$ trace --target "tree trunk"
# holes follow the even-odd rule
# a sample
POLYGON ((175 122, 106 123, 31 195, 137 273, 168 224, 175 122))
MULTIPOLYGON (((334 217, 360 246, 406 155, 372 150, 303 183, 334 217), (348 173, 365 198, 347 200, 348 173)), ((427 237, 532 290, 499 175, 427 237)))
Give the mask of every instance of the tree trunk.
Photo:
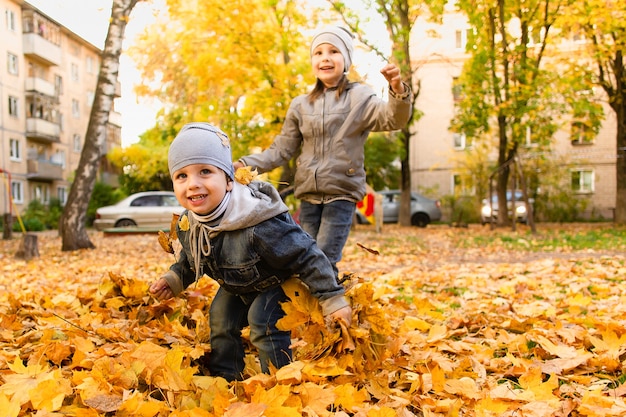
POLYGON ((622 90, 622 96, 619 101, 614 107, 617 118, 617 147, 616 170, 616 195, 615 216, 614 220, 616 224, 622 225, 626 224, 626 102, 626 91, 622 90))
POLYGON ((400 205, 398 219, 399 224, 403 226, 411 226, 411 183, 410 160, 410 136, 408 126, 402 130, 403 139, 402 140, 404 149, 403 150, 403 154, 401 162, 401 190, 400 205))
POLYGON ((616 137, 616 148, 617 152, 616 165, 616 195, 614 221, 617 224, 622 225, 626 224, 626 69, 624 65, 623 55, 621 51, 618 51, 613 61, 613 65, 615 76, 615 86, 614 90, 608 89, 609 95, 609 102, 616 115, 617 128, 616 137), (609 94, 612 90, 613 94, 609 94))
POLYGON ((28 233, 23 236, 19 246, 18 250, 15 255, 15 257, 20 259, 27 260, 40 256, 38 249, 38 236, 35 234, 30 234, 28 233))
POLYGON ((122 46, 125 28, 128 22, 130 13, 138 0, 113 0, 110 22, 101 61, 101 65, 84 145, 79 162, 59 226, 62 239, 62 251, 69 251, 83 249, 90 249, 95 247, 89 238, 86 228, 86 215, 88 206, 97 176, 106 138, 106 131, 110 112, 113 106, 115 91, 119 69, 119 60, 122 50, 122 46))

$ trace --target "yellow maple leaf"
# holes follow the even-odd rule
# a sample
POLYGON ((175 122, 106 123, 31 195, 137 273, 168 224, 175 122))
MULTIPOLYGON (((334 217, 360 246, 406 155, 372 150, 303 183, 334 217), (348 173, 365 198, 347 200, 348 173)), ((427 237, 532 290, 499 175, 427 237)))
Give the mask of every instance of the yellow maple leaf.
POLYGON ((317 298, 313 297, 307 287, 298 278, 292 278, 283 283, 282 287, 285 293, 290 299, 287 303, 283 303, 283 307, 287 315, 276 324, 281 324, 280 329, 288 329, 290 319, 287 310, 303 313, 296 321, 300 322, 304 316, 307 322, 311 321, 318 324, 324 324, 323 314, 317 298))
POLYGON ((183 366, 184 352, 176 346, 167 351, 163 363, 154 372, 152 380, 154 385, 162 389, 174 391, 182 391, 189 390, 192 385, 193 376, 198 367, 183 366))
POLYGON ((558 398, 552 392, 559 387, 558 379, 555 375, 551 375, 547 381, 543 382, 543 373, 539 367, 531 367, 527 372, 519 377, 519 383, 525 390, 524 392, 520 393, 519 398, 531 401, 553 401, 558 402, 558 398))
POLYGON ((181 217, 178 221, 178 227, 180 227, 180 231, 181 230, 185 232, 189 230, 189 219, 186 214, 185 215, 181 217))
POLYGON ((337 397, 333 388, 320 385, 311 382, 307 382, 298 386, 293 386, 294 393, 302 398, 303 406, 311 408, 314 411, 321 416, 326 414, 329 406, 333 404, 337 397))
POLYGON ((158 242, 162 248, 165 252, 173 254, 174 252, 173 244, 169 234, 167 234, 161 230, 159 230, 158 233, 158 242))
POLYGON ((335 388, 334 391, 337 397, 334 403, 337 407, 342 407, 349 411, 355 411, 364 406, 365 402, 369 400, 369 395, 365 389, 361 389, 359 390, 351 384, 344 384, 335 388))
POLYGON ((118 417, 154 417, 160 415, 172 415, 168 406, 164 403, 151 400, 149 397, 145 398, 145 394, 135 391, 127 396, 124 401, 115 414, 118 417))
POLYGON ((257 177, 258 173, 256 169, 253 170, 251 166, 245 166, 237 169, 235 173, 235 180, 243 185, 247 185, 253 181, 257 177))
POLYGON ((277 370, 276 375, 276 379, 280 384, 287 385, 294 384, 298 384, 302 382, 302 370, 304 367, 304 363, 300 361, 295 361, 277 370))
POLYGON ((463 377, 459 379, 449 379, 445 381, 444 390, 449 393, 454 395, 458 395, 474 400, 480 399, 481 396, 477 385, 475 380, 471 378, 467 377, 463 377))
POLYGON ((2 410, 3 416, 8 417, 18 417, 21 409, 20 405, 18 403, 11 400, 4 394, 0 394, 0 410, 2 410))
POLYGON ((367 412, 367 417, 396 417, 398 414, 394 409, 386 406, 382 406, 384 407, 377 407, 372 409, 367 412))
POLYGON ((283 385, 279 384, 269 389, 264 388, 261 386, 257 386, 256 390, 251 398, 251 403, 265 404, 275 406, 282 406, 286 402, 290 395, 290 387, 287 385, 283 385))

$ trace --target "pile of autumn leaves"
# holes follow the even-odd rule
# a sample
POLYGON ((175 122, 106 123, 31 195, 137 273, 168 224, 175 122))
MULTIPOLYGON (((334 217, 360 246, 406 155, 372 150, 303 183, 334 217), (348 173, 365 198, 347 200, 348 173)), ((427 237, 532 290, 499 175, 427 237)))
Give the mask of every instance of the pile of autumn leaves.
POLYGON ((293 331, 295 362, 269 375, 260 374, 253 351, 247 358, 247 379, 236 384, 202 374, 209 351, 208 303, 218 287, 205 277, 180 298, 159 302, 147 295, 148 284, 166 270, 174 257, 161 251, 154 235, 107 237, 94 233, 97 250, 62 253, 57 236, 39 236, 40 257, 24 263, 13 258, 16 241, 2 242, 0 254, 0 408, 3 416, 50 415, 103 416, 366 416, 370 417, 449 416, 616 416, 626 414, 623 361, 626 350, 626 265, 623 257, 577 254, 506 263, 506 250, 464 252, 441 244, 456 230, 441 226, 420 230, 420 245, 414 229, 386 228, 384 237, 367 228, 352 234, 340 268, 351 273, 345 283, 354 309, 354 322, 347 334, 326 330, 317 302, 296 279, 284 285, 292 301, 284 306, 288 314, 280 325, 293 331))

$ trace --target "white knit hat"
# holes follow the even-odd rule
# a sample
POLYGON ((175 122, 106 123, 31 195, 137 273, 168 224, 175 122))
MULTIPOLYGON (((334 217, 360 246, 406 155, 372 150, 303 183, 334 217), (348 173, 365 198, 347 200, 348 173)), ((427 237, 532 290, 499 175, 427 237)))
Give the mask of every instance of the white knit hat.
POLYGON ((312 56, 314 49, 321 44, 327 43, 336 47, 341 53, 344 59, 344 71, 347 73, 352 63, 353 45, 353 35, 345 28, 337 26, 327 26, 317 31, 313 37, 310 52, 311 56, 312 56))
POLYGON ((228 136, 220 129, 208 123, 198 122, 185 124, 171 144, 168 153, 168 163, 170 176, 176 171, 189 165, 194 164, 206 164, 215 166, 223 170, 232 179, 234 179, 234 168, 232 162, 230 143, 228 136))

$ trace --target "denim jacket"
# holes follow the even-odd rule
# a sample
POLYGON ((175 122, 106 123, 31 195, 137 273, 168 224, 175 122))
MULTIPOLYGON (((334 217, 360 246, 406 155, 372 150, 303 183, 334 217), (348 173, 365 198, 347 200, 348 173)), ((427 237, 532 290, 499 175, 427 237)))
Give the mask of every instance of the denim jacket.
POLYGON ((178 260, 164 276, 174 293, 178 294, 204 274, 217 281, 222 288, 241 297, 246 302, 251 302, 258 293, 280 285, 292 276, 296 276, 308 286, 311 294, 320 300, 324 316, 348 305, 344 297, 345 288, 337 283, 330 261, 317 246, 314 240, 295 223, 274 187, 267 183, 255 182, 245 186, 235 182, 229 207, 218 225, 213 228, 210 237, 210 253, 200 260, 200 271, 194 271, 194 257, 189 240, 190 232, 188 227, 183 227, 189 215, 188 211, 183 212, 176 226, 178 237, 182 247, 178 260))

